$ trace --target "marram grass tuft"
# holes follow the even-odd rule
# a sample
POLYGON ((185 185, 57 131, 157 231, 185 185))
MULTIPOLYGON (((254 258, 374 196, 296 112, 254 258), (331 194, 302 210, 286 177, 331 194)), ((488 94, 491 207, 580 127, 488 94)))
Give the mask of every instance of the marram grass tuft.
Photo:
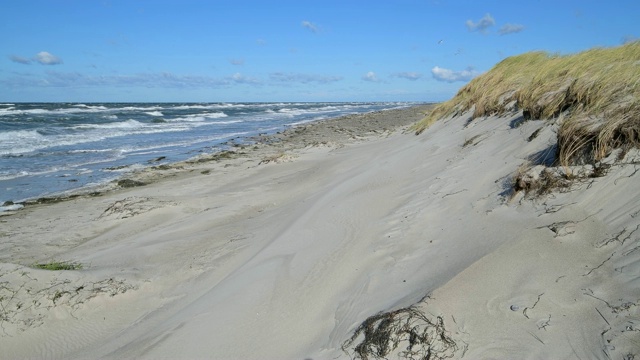
POLYGON ((437 106, 425 119, 415 125, 413 129, 419 134, 437 120, 474 109, 472 118, 503 114, 518 109, 532 119, 551 119, 565 112, 566 116, 558 132, 558 162, 563 165, 592 162, 602 159, 614 148, 640 146, 640 42, 636 41, 622 46, 611 48, 596 48, 576 54, 562 56, 540 52, 533 52, 507 58, 499 63, 488 72, 474 79, 460 89, 454 98, 437 106))

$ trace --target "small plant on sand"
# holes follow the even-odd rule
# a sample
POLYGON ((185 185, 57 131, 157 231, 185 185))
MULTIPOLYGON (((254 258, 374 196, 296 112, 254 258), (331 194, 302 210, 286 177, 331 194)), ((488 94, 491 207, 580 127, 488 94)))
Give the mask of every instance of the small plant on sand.
POLYGON ((45 263, 37 263, 31 266, 38 269, 55 271, 66 270, 79 270, 83 268, 82 264, 74 262, 68 262, 53 261, 45 263))

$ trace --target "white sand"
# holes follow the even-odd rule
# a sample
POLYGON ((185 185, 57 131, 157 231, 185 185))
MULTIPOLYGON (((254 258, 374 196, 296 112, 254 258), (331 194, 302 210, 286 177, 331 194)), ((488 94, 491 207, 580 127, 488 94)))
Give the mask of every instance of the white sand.
MULTIPOLYGON (((631 354, 640 356, 640 224, 639 157, 634 150, 623 161, 637 163, 613 166, 606 176, 578 183, 569 191, 528 199, 508 194, 512 176, 527 157, 548 147, 556 139, 552 127, 545 128, 531 143, 526 140, 544 122, 532 121, 511 129, 512 117, 469 120, 464 116, 437 123, 419 136, 398 132, 337 144, 274 152, 279 161, 258 165, 270 148, 246 158, 190 165, 146 186, 110 192, 94 198, 80 198, 51 205, 26 207, 14 215, 0 217, 0 358, 110 358, 319 359, 350 358, 340 347, 368 316, 413 305, 431 319, 442 318, 448 336, 455 342, 455 358, 620 359, 631 354), (71 260, 85 265, 83 270, 55 272, 24 267, 39 260, 71 260)), ((408 347, 404 342, 389 358, 408 347)), ((375 116, 394 116, 392 111, 375 116)))

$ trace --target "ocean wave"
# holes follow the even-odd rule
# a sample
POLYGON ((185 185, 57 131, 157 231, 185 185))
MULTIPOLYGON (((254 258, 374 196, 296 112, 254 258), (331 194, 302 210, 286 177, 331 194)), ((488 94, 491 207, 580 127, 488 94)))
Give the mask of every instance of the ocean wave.
POLYGON ((207 113, 199 114, 207 118, 219 118, 228 117, 228 115, 226 113, 222 112, 216 112, 212 113, 207 113))
POLYGON ((135 120, 130 120, 125 121, 103 124, 81 124, 70 127, 73 129, 84 129, 82 130, 91 129, 130 129, 139 128, 145 126, 145 124, 135 120))
POLYGON ((19 130, 15 131, 0 132, 0 155, 5 155, 18 154, 33 151, 35 147, 31 144, 36 144, 46 142, 46 137, 41 134, 36 130, 19 130))
POLYGON ((242 120, 230 120, 228 121, 218 121, 210 122, 209 124, 225 125, 229 124, 242 123, 246 121, 242 120))
POLYGON ((38 176, 50 174, 57 172, 70 170, 68 167, 55 166, 45 169, 41 169, 37 171, 20 171, 13 173, 8 173, 0 174, 0 181, 12 180, 25 177, 32 176, 38 176))
POLYGON ((186 116, 167 119, 165 119, 166 121, 174 123, 189 122, 205 122, 206 118, 205 117, 198 114, 194 114, 190 115, 186 115, 186 116))
POLYGON ((112 111, 152 111, 163 110, 163 107, 159 106, 142 107, 130 106, 125 106, 127 107, 111 108, 107 110, 112 111))
POLYGON ((102 141, 106 139, 124 136, 152 134, 171 132, 178 132, 187 131, 197 126, 206 125, 206 123, 183 122, 179 122, 167 127, 166 123, 154 124, 147 124, 139 122, 135 120, 128 120, 123 122, 100 124, 80 124, 69 128, 81 132, 75 133, 49 135, 44 135, 37 130, 24 130, 0 132, 0 155, 15 155, 28 153, 54 147, 63 146, 70 146, 87 143, 102 141))
POLYGON ((227 117, 229 116, 222 112, 215 112, 211 113, 207 113, 191 114, 175 118, 165 119, 170 122, 204 122, 208 119, 214 119, 227 117))
POLYGON ((0 213, 10 211, 16 211, 21 209, 24 208, 24 205, 20 204, 11 204, 13 205, 1 206, 0 207, 0 213))
POLYGON ((105 111, 107 110, 93 109, 75 108, 71 108, 51 109, 53 110, 36 108, 37 109, 22 109, 11 108, 7 109, 0 109, 0 116, 19 115, 58 115, 62 114, 85 113, 92 113, 105 111))
POLYGON ((93 110, 97 110, 101 111, 110 110, 107 107, 99 105, 100 106, 81 104, 77 104, 73 105, 75 107, 93 110))
POLYGON ((68 114, 89 113, 112 112, 133 112, 156 111, 164 109, 160 106, 142 107, 130 106, 109 108, 101 105, 91 106, 83 104, 77 104, 70 107, 63 108, 49 109, 38 108, 32 109, 22 109, 16 108, 0 109, 0 116, 19 115, 61 115, 68 114))
POLYGON ((197 138, 186 139, 181 141, 176 141, 159 144, 145 146, 127 147, 119 149, 120 152, 127 155, 136 154, 134 155, 147 154, 156 154, 161 152, 160 149, 166 149, 171 148, 191 146, 197 143, 208 143, 230 138, 247 135, 250 132, 235 132, 233 133, 228 133, 205 136, 197 138))
POLYGON ((146 114, 151 116, 160 117, 164 116, 164 114, 162 112, 158 111, 151 111, 149 112, 143 112, 146 114))
POLYGON ((245 105, 239 104, 220 103, 222 104, 203 104, 185 105, 181 105, 168 108, 168 109, 173 110, 193 110, 197 109, 201 110, 222 109, 236 107, 242 107, 245 105))
POLYGON ((0 172, 0 181, 10 180, 13 179, 29 175, 29 172, 25 171, 20 171, 15 173, 7 172, 0 172))
POLYGON ((73 150, 68 150, 67 153, 72 154, 81 154, 100 153, 107 153, 114 152, 114 150, 112 149, 77 149, 73 150))

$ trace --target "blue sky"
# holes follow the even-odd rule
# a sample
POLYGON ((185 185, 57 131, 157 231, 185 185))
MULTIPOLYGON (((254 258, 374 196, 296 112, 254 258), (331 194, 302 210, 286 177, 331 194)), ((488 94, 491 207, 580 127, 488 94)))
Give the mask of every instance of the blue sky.
POLYGON ((6 0, 0 13, 0 102, 60 101, 71 102, 232 102, 259 101, 439 101, 448 99, 464 84, 506 57, 534 50, 571 53, 597 46, 615 46, 640 37, 640 1, 583 1, 545 0, 514 1, 394 0, 253 1, 139 0, 6 0))

